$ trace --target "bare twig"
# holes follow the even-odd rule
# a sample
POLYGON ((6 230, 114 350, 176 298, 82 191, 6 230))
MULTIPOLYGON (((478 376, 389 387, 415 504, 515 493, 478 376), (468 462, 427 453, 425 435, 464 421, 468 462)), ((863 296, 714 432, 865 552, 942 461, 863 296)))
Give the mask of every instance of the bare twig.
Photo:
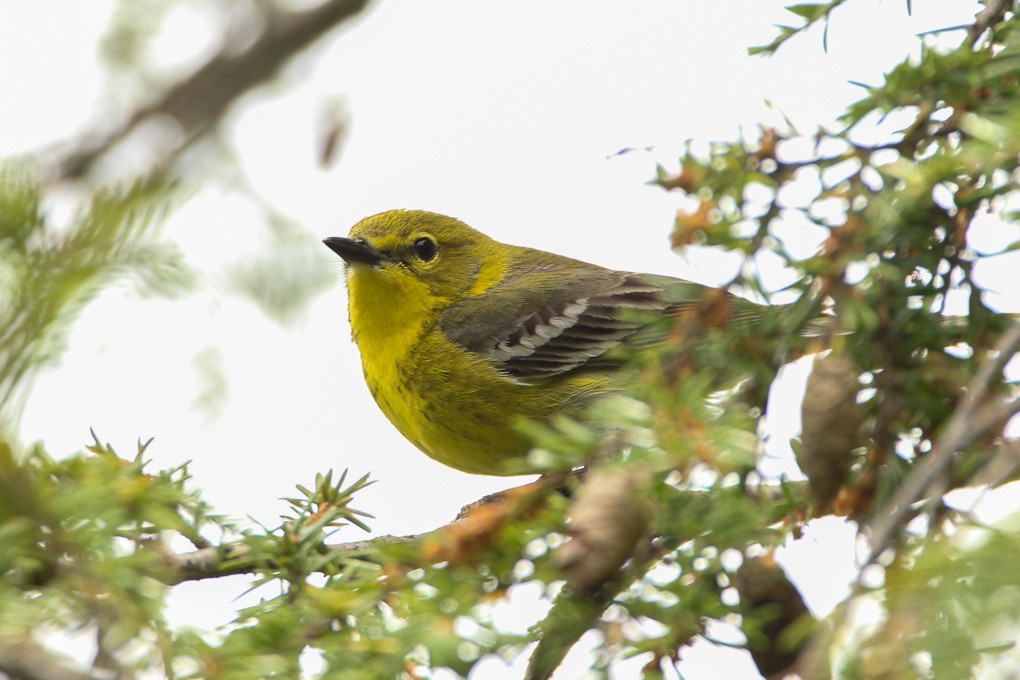
POLYGON ((238 52, 229 45, 185 79, 171 86, 151 101, 125 117, 120 125, 88 130, 72 143, 72 149, 55 164, 57 177, 70 178, 83 176, 114 146, 148 123, 169 119, 179 128, 180 135, 170 150, 161 150, 163 164, 175 158, 201 135, 214 127, 232 103, 250 89, 275 76, 283 64, 335 26, 361 12, 368 5, 368 0, 327 0, 312 8, 298 12, 272 12, 265 19, 266 27, 245 50, 238 52))

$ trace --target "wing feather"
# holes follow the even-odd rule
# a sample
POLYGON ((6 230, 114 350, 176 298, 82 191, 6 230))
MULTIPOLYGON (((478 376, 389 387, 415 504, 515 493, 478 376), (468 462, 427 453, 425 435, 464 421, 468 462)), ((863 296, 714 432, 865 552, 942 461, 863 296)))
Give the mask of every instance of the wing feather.
POLYGON ((521 311, 510 322, 490 323, 487 328, 471 324, 487 319, 487 314, 477 313, 473 319, 468 308, 458 308, 447 317, 457 319, 456 332, 447 332, 447 336, 479 355, 498 361, 508 374, 519 380, 540 379, 587 367, 595 368, 606 353, 619 345, 670 306, 662 297, 663 287, 641 281, 640 275, 603 270, 592 266, 573 291, 558 287, 550 292, 538 286, 523 303, 520 298, 522 286, 505 293, 497 289, 486 294, 487 310, 493 305, 499 306, 502 292, 511 308, 517 307, 521 311), (633 318, 622 310, 645 310, 656 313, 644 319, 633 318))
MULTIPOLYGON (((662 337, 662 328, 650 326, 667 314, 698 304, 710 288, 695 283, 661 276, 614 271, 545 252, 515 247, 515 257, 504 279, 476 297, 464 300, 444 311, 438 324, 448 339, 481 356, 496 361, 510 377, 523 382, 551 377, 577 370, 602 369, 616 361, 610 352, 625 342, 639 347, 653 343, 662 337)), ((759 307, 747 301, 740 301, 752 311, 747 312, 747 323, 760 316, 759 307)), ((745 315, 738 307, 736 317, 745 315)))

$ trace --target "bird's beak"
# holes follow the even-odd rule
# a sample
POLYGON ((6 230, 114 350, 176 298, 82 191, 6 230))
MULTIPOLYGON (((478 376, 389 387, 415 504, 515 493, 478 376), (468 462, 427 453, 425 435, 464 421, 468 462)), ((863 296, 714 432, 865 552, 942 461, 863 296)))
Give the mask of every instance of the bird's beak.
POLYGON ((341 257, 348 265, 358 263, 374 267, 389 259, 388 257, 365 240, 340 237, 328 237, 322 241, 328 247, 341 257))

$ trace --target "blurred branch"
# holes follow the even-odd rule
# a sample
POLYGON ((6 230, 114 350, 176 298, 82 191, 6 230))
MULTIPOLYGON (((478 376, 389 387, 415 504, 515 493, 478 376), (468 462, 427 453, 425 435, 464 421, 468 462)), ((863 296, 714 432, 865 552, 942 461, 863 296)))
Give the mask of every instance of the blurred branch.
POLYGON ((974 24, 970 27, 968 38, 971 45, 974 45, 989 28, 1002 22, 1007 12, 1012 8, 1016 0, 987 0, 985 3, 985 8, 978 13, 974 24))
POLYGON ((95 680, 96 676, 89 673, 76 671, 58 660, 56 652, 46 649, 26 637, 13 640, 0 640, 0 673, 12 680, 95 680))
POLYGON ((651 541, 645 540, 650 507, 643 495, 651 478, 649 470, 642 466, 622 467, 606 465, 590 471, 573 497, 566 524, 567 542, 557 550, 554 560, 566 577, 566 584, 547 616, 539 625, 541 633, 538 644, 531 656, 525 676, 526 680, 545 680, 551 676, 580 637, 597 623, 603 612, 624 589, 640 574, 651 551, 651 541))
POLYGON ((525 680, 548 680, 559 667, 571 649, 584 633, 596 625, 604 611, 613 603, 614 599, 634 581, 647 566, 642 559, 637 559, 623 568, 613 580, 595 593, 582 593, 566 587, 556 599, 551 610, 539 625, 541 632, 537 645, 531 656, 524 676, 525 680))
POLYGON ((896 492, 872 522, 870 535, 871 551, 869 561, 873 563, 888 546, 913 504, 923 499, 931 486, 948 467, 956 453, 995 427, 1003 424, 1013 414, 1020 410, 1020 397, 990 403, 985 400, 990 384, 1001 372, 1020 344, 1020 322, 1014 322, 999 340, 993 354, 984 361, 966 389, 963 399, 947 425, 944 435, 929 454, 915 464, 911 472, 898 487, 896 492))
MULTIPOLYGON (((901 482, 893 496, 872 520, 869 538, 871 549, 867 562, 859 569, 854 595, 863 592, 861 580, 866 571, 864 567, 876 562, 898 533, 911 507, 938 489, 937 498, 946 491, 937 484, 957 452, 985 434, 993 427, 1002 426, 1010 415, 1020 410, 1020 397, 993 402, 984 401, 990 385, 1014 355, 1020 343, 1020 321, 1015 321, 1000 338, 992 354, 985 359, 968 385, 963 398, 946 427, 945 434, 925 458, 915 463, 910 474, 901 482)), ((842 602, 830 619, 830 625, 821 628, 806 647, 796 667, 798 674, 805 678, 830 678, 826 650, 849 627, 857 599, 852 595, 842 602)), ((1018 461, 1018 449, 1014 441, 1003 443, 998 452, 972 477, 971 484, 985 483, 994 484, 1013 472, 1018 461)))
POLYGON ((160 149, 161 165, 176 157, 200 136, 214 127, 234 101, 250 89, 275 76, 284 63, 340 23, 360 13, 368 5, 368 0, 327 0, 321 4, 306 11, 285 13, 271 10, 264 19, 265 28, 252 42, 250 46, 239 53, 229 44, 196 71, 126 117, 123 122, 111 128, 100 125, 82 134, 70 144, 73 148, 55 163, 57 177, 74 178, 83 176, 114 146, 147 124, 169 118, 178 126, 180 134, 170 150, 160 149))

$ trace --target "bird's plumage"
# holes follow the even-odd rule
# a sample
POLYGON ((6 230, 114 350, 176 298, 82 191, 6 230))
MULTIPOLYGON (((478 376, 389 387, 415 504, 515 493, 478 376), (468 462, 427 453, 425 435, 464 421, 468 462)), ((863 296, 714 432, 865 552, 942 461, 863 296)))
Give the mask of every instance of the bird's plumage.
MULTIPOLYGON (((657 319, 670 305, 662 299, 663 288, 636 275, 605 269, 560 257, 560 262, 538 262, 537 271, 520 271, 529 265, 522 262, 511 267, 511 276, 488 290, 484 297, 470 298, 446 309, 440 317, 439 326, 449 340, 482 357, 495 360, 510 375, 524 382, 606 364, 599 360, 650 321, 657 319), (643 318, 634 313, 628 319, 623 310, 652 312, 643 318)), ((538 252, 522 249, 524 255, 538 252)))
POLYGON ((470 472, 504 475, 530 471, 526 457, 530 444, 518 429, 519 419, 545 420, 555 412, 580 419, 594 399, 620 389, 618 348, 652 342, 662 334, 660 322, 669 314, 698 301, 710 288, 668 277, 616 271, 539 250, 499 243, 453 218, 422 211, 395 211, 368 217, 353 227, 349 238, 330 238, 325 242, 346 261, 350 318, 369 388, 385 414, 413 444, 440 462, 470 472))

